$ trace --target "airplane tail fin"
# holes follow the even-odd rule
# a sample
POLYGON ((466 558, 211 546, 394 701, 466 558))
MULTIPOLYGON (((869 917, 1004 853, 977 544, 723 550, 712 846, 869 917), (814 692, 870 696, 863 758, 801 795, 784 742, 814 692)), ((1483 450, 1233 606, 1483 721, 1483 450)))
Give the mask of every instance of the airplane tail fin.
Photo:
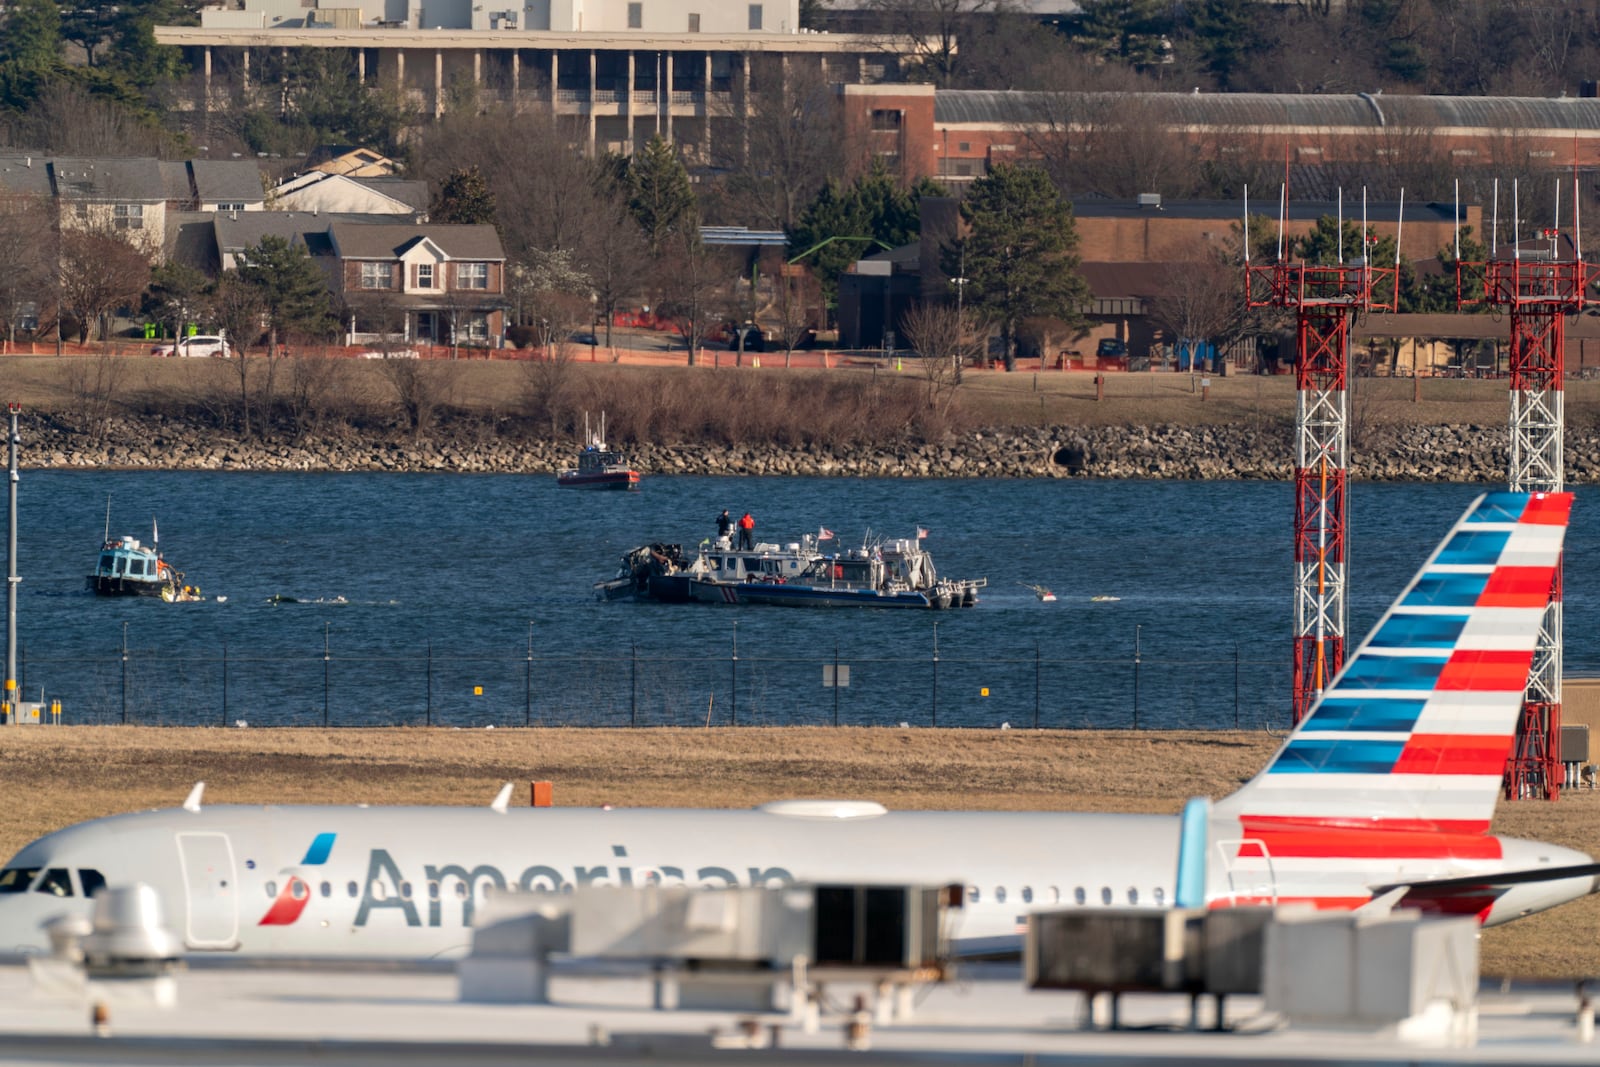
POLYGON ((1527 679, 1553 585, 1572 502, 1572 494, 1492 492, 1474 501, 1262 772, 1215 807, 1216 813, 1239 819, 1246 829, 1309 827, 1481 834, 1488 829, 1514 739, 1527 679))

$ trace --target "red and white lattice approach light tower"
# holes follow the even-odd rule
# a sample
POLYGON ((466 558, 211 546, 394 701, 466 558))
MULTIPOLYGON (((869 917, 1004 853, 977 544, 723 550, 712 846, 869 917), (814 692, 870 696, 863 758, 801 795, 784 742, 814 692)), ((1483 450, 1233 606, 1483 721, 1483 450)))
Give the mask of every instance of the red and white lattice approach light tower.
MULTIPOLYGON (((1329 265, 1293 261, 1280 234, 1277 261, 1262 266, 1246 261, 1247 301, 1251 308, 1278 308, 1294 313, 1296 325, 1296 380, 1294 557, 1295 588, 1292 707, 1294 723, 1300 722, 1344 663, 1347 629, 1346 551, 1348 540, 1348 383, 1351 324, 1359 313, 1394 310, 1398 300, 1398 248, 1394 265, 1376 266, 1369 261, 1372 242, 1363 225, 1361 259, 1329 265)), ((1338 225, 1343 242, 1342 211, 1338 225)))
MULTIPOLYGON (((1594 302, 1587 295, 1598 274, 1583 262, 1576 218, 1571 238, 1557 226, 1539 231, 1537 240, 1525 247, 1514 238, 1510 252, 1492 251, 1486 262, 1457 262, 1458 300, 1463 307, 1486 304, 1505 311, 1509 322, 1509 487, 1516 492, 1564 491, 1564 357, 1566 320, 1594 302)), ((1528 681, 1514 746, 1505 771, 1506 798, 1558 799, 1563 773, 1561 760, 1562 574, 1558 566, 1528 681)))

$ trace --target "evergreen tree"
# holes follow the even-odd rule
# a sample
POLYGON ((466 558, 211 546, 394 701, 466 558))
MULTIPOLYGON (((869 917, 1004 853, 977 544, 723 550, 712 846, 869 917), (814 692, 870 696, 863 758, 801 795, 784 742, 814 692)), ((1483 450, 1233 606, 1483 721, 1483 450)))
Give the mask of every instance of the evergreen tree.
POLYGON ((629 208, 643 231, 652 257, 658 257, 673 235, 697 229, 699 224, 699 212, 686 169, 672 145, 657 134, 631 161, 628 168, 629 208))
POLYGON ((271 350, 275 355, 280 338, 290 334, 327 335, 334 325, 327 280, 320 267, 313 261, 304 245, 293 244, 281 237, 266 234, 258 245, 246 250, 238 270, 240 280, 259 294, 269 324, 271 350))
POLYGON ((0 107, 24 111, 40 93, 46 84, 62 71, 62 45, 60 12, 54 0, 17 0, 5 8, 0 18, 0 107))
MULTIPOLYGON (((1348 266, 1357 266, 1363 255, 1360 225, 1352 220, 1345 220, 1341 239, 1339 223, 1335 216, 1321 216, 1312 231, 1295 241, 1294 250, 1298 258, 1309 264, 1328 266, 1342 263, 1348 266)), ((1409 259, 1400 259, 1398 309, 1401 313, 1420 311, 1428 298, 1409 259)), ((1396 262, 1396 243, 1393 235, 1369 235, 1371 239, 1366 255, 1372 267, 1382 270, 1393 270, 1396 262)), ((1373 281, 1371 297, 1376 304, 1395 301, 1395 282, 1390 274, 1373 281)))
POLYGON ((84 50, 88 67, 96 67, 96 53, 101 47, 106 45, 117 23, 118 10, 110 5, 84 4, 62 13, 61 19, 61 35, 65 40, 73 42, 84 50))
POLYGON ((1071 208, 1043 171, 1034 167, 998 163, 988 175, 976 180, 961 208, 968 230, 966 236, 945 250, 945 270, 952 276, 965 275, 967 303, 999 327, 1008 368, 1013 365, 1018 328, 1027 317, 1050 316, 1073 326, 1080 324, 1090 294, 1087 285, 1078 274, 1077 237, 1071 208))
POLYGON ((847 271, 851 263, 874 252, 900 246, 916 240, 920 232, 919 203, 922 197, 948 195, 937 183, 925 178, 910 187, 901 186, 880 160, 875 162, 871 170, 847 185, 832 178, 802 213, 798 224, 788 235, 789 254, 809 267, 819 283, 827 306, 835 306, 839 276, 847 271))
POLYGON ((1190 9, 1197 49, 1203 65, 1223 89, 1229 88, 1235 75, 1242 73, 1252 56, 1271 49, 1271 43, 1265 36, 1265 27, 1269 24, 1264 5, 1256 0, 1201 0, 1190 9))
POLYGON ((1166 37, 1170 27, 1170 7, 1159 0, 1095 0, 1085 6, 1081 28, 1081 41, 1099 58, 1118 61, 1137 68, 1158 64, 1166 60, 1171 49, 1166 37))
POLYGON ((155 26, 179 24, 193 21, 186 6, 176 0, 120 0, 112 26, 112 47, 108 52, 105 65, 113 69, 139 90, 149 90, 180 77, 184 71, 180 48, 157 44, 154 35, 155 26))
POLYGON ((438 195, 430 208, 430 220, 439 223, 472 224, 493 224, 495 220, 495 202, 493 194, 479 167, 475 165, 452 171, 443 182, 438 195))

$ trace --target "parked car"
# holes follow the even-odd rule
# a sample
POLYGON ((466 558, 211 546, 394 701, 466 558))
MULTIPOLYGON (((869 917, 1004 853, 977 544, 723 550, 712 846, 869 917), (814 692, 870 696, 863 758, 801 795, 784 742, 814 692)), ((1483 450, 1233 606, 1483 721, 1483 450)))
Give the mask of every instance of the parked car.
POLYGON ((1097 357, 1125 357, 1129 354, 1127 346, 1124 341, 1114 338, 1103 338, 1098 341, 1096 353, 1097 357))
POLYGON ((227 341, 219 335, 196 335, 183 338, 174 344, 158 345, 152 348, 150 355, 164 357, 203 357, 230 358, 230 351, 227 341))

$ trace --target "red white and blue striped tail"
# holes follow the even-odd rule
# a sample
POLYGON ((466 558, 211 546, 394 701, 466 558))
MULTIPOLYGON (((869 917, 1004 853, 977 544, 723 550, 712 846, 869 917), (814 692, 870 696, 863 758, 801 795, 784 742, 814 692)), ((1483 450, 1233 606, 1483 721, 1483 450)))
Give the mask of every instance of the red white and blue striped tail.
POLYGON ((1478 834, 1487 831, 1513 742, 1530 667, 1553 586, 1572 503, 1572 494, 1495 492, 1478 497, 1376 626, 1263 772, 1215 807, 1218 814, 1237 817, 1247 829, 1291 825, 1478 834))

